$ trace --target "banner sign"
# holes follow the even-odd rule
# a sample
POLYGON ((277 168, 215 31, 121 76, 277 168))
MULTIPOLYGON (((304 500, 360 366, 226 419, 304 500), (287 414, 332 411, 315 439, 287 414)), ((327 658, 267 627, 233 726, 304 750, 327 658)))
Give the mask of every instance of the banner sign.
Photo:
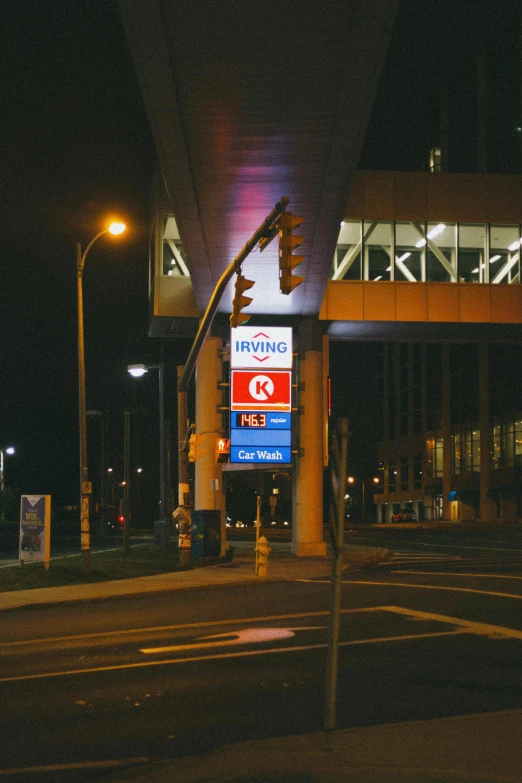
POLYGON ((50 559, 50 537, 51 515, 51 495, 23 495, 21 499, 20 526, 19 557, 20 561, 44 561, 47 569, 50 559))
POLYGON ((292 369, 292 327, 263 327, 242 326, 231 329, 230 346, 230 369, 246 369, 251 368, 264 370, 268 368, 287 369, 292 369))

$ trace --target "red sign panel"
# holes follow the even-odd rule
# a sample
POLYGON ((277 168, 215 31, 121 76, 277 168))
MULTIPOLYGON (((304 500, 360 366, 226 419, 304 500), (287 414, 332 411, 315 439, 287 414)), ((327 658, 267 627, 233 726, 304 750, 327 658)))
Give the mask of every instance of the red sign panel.
POLYGON ((238 411, 245 410, 252 411, 291 411, 291 371, 253 371, 231 370, 231 411, 238 411))

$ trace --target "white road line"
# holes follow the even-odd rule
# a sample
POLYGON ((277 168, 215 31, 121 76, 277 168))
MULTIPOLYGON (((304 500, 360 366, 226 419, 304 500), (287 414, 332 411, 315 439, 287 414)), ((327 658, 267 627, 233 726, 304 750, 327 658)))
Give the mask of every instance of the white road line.
MULTIPOLYGON (((113 631, 105 631, 87 634, 43 638, 6 642, 0 642, 0 648, 39 644, 51 644, 55 642, 71 642, 89 639, 104 639, 102 638, 138 634, 151 634, 164 631, 171 631, 233 625, 240 625, 246 623, 254 623, 315 617, 324 617, 330 615, 328 610, 321 611, 241 618, 218 620, 214 620, 132 629, 125 629, 113 631)), ((364 611, 380 611, 381 607, 370 607, 366 608, 343 609, 341 613, 354 613, 364 611)), ((308 580, 293 580, 297 581, 310 581, 308 580)))
POLYGON ((440 548, 468 549, 490 551, 498 551, 502 552, 506 551, 511 552, 516 552, 522 556, 522 549, 520 548, 516 549, 504 547, 488 547, 464 545, 453 545, 445 543, 443 544, 420 542, 411 542, 411 546, 416 546, 440 548))
MULTIPOLYGON (((522 600, 522 595, 498 592, 494 591, 486 591, 468 588, 433 585, 426 585, 394 582, 376 581, 348 580, 343 580, 343 584, 352 584, 399 587, 417 589, 426 589, 446 591, 472 593, 482 595, 516 599, 517 600, 522 600)), ((308 580, 311 581, 321 581, 319 580, 308 580)))
POLYGON ((440 572, 418 571, 402 569, 400 570, 390 572, 393 573, 407 574, 420 575, 447 576, 470 577, 505 579, 522 580, 522 576, 477 573, 449 572, 440 572))

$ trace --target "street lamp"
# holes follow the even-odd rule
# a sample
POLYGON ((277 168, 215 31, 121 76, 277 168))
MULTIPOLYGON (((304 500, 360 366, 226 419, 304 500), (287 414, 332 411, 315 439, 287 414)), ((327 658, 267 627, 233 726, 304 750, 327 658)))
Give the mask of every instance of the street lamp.
POLYGON ((76 246, 77 292, 78 330, 79 401, 80 477, 81 523, 81 546, 84 572, 90 570, 89 558, 90 552, 89 497, 91 493, 91 485, 88 479, 87 450, 86 400, 85 379, 84 332, 83 303, 83 276, 85 261, 90 249, 97 240, 106 234, 118 235, 125 231, 126 225, 120 222, 113 222, 107 228, 95 235, 82 253, 80 242, 76 246))
POLYGON ((163 541, 166 547, 168 544, 168 523, 165 518, 165 434, 164 411, 164 362, 148 365, 142 364, 132 364, 127 367, 129 374, 137 378, 141 377, 151 369, 157 369, 159 373, 158 377, 159 383, 159 446, 160 498, 159 520, 155 521, 155 541, 163 541))
POLYGON ((0 449, 0 521, 4 521, 4 454, 11 455, 15 453, 15 449, 12 447, 7 447, 4 449, 0 449))

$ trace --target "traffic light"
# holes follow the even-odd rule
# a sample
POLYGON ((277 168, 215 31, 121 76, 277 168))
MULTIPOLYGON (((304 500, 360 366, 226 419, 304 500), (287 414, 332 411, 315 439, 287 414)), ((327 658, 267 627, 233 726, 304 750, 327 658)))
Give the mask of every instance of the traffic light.
POLYGON ((294 268, 303 262, 305 257, 298 255, 293 255, 293 250, 301 244, 305 238, 293 235, 293 230, 303 223, 303 217, 293 215, 291 212, 281 212, 279 219, 279 260, 280 282, 280 289, 283 294, 290 294, 305 278, 302 276, 297 276, 292 274, 294 268))
POLYGON ((234 328, 247 322, 251 316, 241 312, 242 309, 250 304, 253 300, 249 297, 243 296, 244 292, 252 287, 256 282, 247 279, 238 273, 235 283, 235 295, 232 302, 233 306, 232 313, 230 317, 230 327, 234 328))
POLYGON ((197 446, 198 436, 194 433, 192 433, 189 438, 188 446, 189 446, 188 454, 188 458, 189 462, 195 462, 197 458, 197 446))
POLYGON ((228 463, 230 455, 230 439, 218 438, 216 441, 216 448, 215 452, 216 456, 216 463, 228 463))

